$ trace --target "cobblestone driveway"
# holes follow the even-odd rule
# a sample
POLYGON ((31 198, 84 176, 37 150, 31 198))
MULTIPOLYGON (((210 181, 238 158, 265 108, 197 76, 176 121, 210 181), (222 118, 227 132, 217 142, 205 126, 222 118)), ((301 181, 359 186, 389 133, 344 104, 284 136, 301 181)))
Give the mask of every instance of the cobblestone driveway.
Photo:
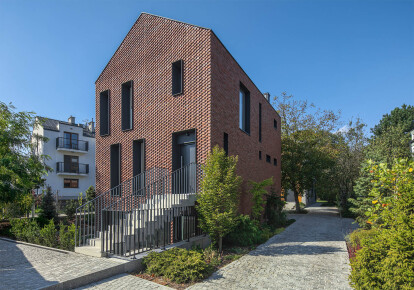
POLYGON ((315 206, 309 208, 308 215, 292 215, 291 218, 295 218, 296 222, 290 226, 282 233, 272 238, 265 244, 238 260, 216 272, 205 282, 194 285, 190 289, 350 289, 348 282, 349 267, 346 246, 344 240, 345 234, 355 227, 350 219, 341 219, 337 216, 338 212, 336 208, 315 206))

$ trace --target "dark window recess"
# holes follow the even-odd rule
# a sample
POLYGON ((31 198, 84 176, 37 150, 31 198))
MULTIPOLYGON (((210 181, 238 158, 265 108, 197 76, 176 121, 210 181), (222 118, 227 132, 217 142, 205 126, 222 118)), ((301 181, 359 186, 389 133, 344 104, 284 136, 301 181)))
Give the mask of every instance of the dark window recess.
POLYGON ((77 156, 68 155, 64 155, 64 172, 73 173, 79 173, 79 157, 77 156))
POLYGON ((172 93, 173 95, 182 94, 183 92, 183 60, 180 60, 173 63, 172 64, 172 93))
POLYGON ((244 85, 240 83, 239 100, 239 125, 240 129, 244 131, 249 134, 250 134, 250 93, 244 85))
POLYGON ((129 130, 133 128, 133 82, 131 81, 125 82, 127 83, 122 84, 122 130, 129 130))
POLYGON ((112 195, 120 195, 120 191, 119 187, 117 187, 120 183, 120 159, 121 161, 120 154, 120 144, 114 144, 110 146, 110 186, 112 190, 112 195))
POLYGON ((274 128, 277 129, 277 121, 278 120, 274 119, 274 128))
POLYGON ((259 160, 262 160, 262 151, 259 151, 259 160))
POLYGON ((266 162, 271 163, 271 159, 270 155, 266 155, 266 162))
POLYGON ((226 153, 226 155, 229 155, 228 146, 228 135, 229 134, 225 133, 223 135, 223 146, 224 150, 226 153))
POLYGON ((139 140, 134 140, 133 143, 133 176, 135 176, 144 172, 145 170, 145 144, 143 139, 139 140))
POLYGON ((259 142, 262 142, 262 105, 263 104, 259 103, 259 142))
POLYGON ((74 133, 66 132, 64 132, 64 138, 63 140, 64 144, 64 148, 73 149, 79 150, 78 143, 78 134, 74 133))
POLYGON ((78 185, 78 179, 64 179, 64 188, 76 188, 80 187, 78 185))
POLYGON ((108 135, 109 133, 109 90, 105 91, 100 93, 100 107, 99 111, 100 115, 100 134, 101 136, 108 135))
POLYGON ((277 166, 277 159, 275 158, 274 157, 273 162, 274 166, 277 166))

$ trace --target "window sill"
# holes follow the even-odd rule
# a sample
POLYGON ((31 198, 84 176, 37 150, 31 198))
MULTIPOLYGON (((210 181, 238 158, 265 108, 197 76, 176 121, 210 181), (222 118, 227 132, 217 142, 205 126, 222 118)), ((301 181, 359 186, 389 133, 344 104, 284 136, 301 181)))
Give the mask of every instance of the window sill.
POLYGON ((121 129, 122 132, 127 132, 133 130, 133 128, 129 128, 131 129, 121 129))
POLYGON ((239 127, 240 131, 241 131, 249 136, 251 136, 249 135, 251 134, 246 131, 240 128, 239 127))

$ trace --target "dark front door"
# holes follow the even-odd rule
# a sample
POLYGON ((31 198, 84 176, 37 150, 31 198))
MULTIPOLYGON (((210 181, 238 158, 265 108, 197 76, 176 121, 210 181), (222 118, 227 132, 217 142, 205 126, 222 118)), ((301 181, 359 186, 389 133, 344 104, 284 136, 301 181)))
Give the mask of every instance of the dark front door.
POLYGON ((173 178, 173 188, 175 193, 195 193, 196 163, 196 146, 195 131, 188 131, 186 132, 175 133, 173 136, 173 171, 174 169, 173 178))

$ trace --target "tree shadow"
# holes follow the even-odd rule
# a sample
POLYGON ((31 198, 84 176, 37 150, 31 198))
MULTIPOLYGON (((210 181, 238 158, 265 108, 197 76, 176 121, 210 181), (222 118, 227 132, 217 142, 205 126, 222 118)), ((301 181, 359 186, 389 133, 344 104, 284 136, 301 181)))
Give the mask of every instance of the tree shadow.
MULTIPOLYGON (((43 277, 36 269, 36 265, 40 265, 39 259, 47 259, 47 257, 36 255, 35 251, 36 247, 31 248, 31 246, 16 243, 10 240, 0 239, 0 289, 35 289, 47 287, 58 283, 58 281, 48 280, 43 277)), ((49 270, 53 272, 53 269, 49 270)))

